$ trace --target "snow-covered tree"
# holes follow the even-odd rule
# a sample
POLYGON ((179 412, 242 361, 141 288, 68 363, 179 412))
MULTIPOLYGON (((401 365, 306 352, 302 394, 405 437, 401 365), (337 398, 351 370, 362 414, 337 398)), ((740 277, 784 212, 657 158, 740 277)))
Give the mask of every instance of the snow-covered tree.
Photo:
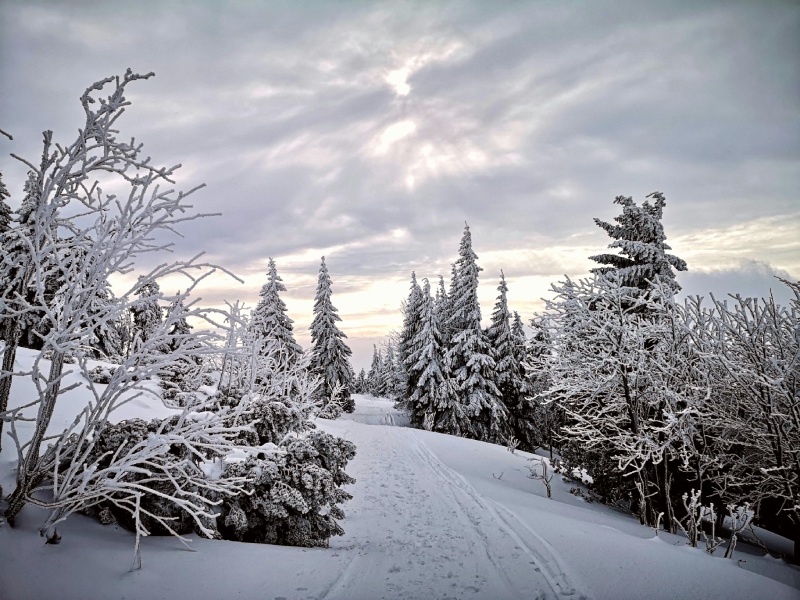
POLYGON ((455 270, 455 281, 450 298, 451 311, 450 320, 454 333, 447 355, 448 368, 462 408, 463 417, 452 415, 452 421, 459 421, 457 428, 461 436, 502 443, 508 438, 507 413, 500 399, 500 393, 493 381, 493 371, 496 367, 490 344, 481 326, 481 313, 477 295, 478 279, 480 268, 477 264, 477 257, 473 250, 469 227, 465 226, 455 270))
POLYGON ((399 390, 397 388, 397 372, 398 366, 395 357, 394 348, 390 341, 386 346, 386 350, 383 356, 383 360, 381 366, 380 377, 382 382, 381 387, 383 391, 383 395, 389 398, 395 398, 399 390))
POLYGON ((349 363, 351 351, 344 340, 347 336, 337 327, 337 322, 341 320, 331 300, 331 281, 324 257, 322 257, 313 310, 314 316, 310 329, 312 341, 311 369, 322 378, 323 382, 321 390, 328 398, 339 385, 344 388, 344 409, 348 412, 353 412, 355 405, 349 393, 352 369, 349 363))
POLYGON ((405 384, 402 393, 405 398, 411 397, 417 385, 417 373, 413 371, 410 358, 416 349, 414 345, 417 333, 421 325, 422 292, 416 278, 416 273, 412 272, 410 288, 408 297, 402 305, 403 323, 399 336, 397 347, 398 360, 405 377, 405 384))
POLYGON ((438 322, 440 326, 440 331, 442 338, 442 343, 445 348, 449 347, 450 343, 450 330, 448 325, 452 311, 450 306, 449 297, 445 288, 444 278, 440 275, 438 284, 434 300, 434 311, 438 322))
MULTIPOLYGON (((518 421, 520 435, 518 436, 522 443, 527 439, 532 447, 543 446, 549 450, 551 459, 553 459, 555 442, 560 439, 561 427, 564 421, 564 410, 547 394, 551 383, 548 372, 548 361, 552 352, 549 332, 546 325, 547 318, 537 317, 531 321, 532 334, 525 344, 523 363, 526 375, 526 386, 528 394, 522 401, 530 406, 527 410, 511 410, 515 414, 529 414, 529 418, 518 421)), ((524 339, 524 332, 518 316, 515 312, 514 330, 522 332, 519 338, 524 339)))
POLYGON ((545 359, 550 386, 546 394, 564 410, 567 420, 562 430, 572 448, 562 448, 562 456, 574 466, 586 467, 594 479, 596 491, 609 502, 631 495, 642 522, 654 526, 661 511, 669 518, 671 509, 669 461, 682 459, 698 414, 696 399, 706 393, 692 385, 682 385, 674 379, 671 359, 676 333, 670 321, 673 286, 655 283, 651 294, 641 295, 638 289, 618 283, 613 272, 589 280, 567 281, 553 286, 557 298, 547 302, 548 316, 544 324, 552 336, 550 342, 552 350, 545 359))
POLYGON ((714 299, 709 307, 699 299, 689 299, 682 308, 684 325, 704 378, 711 389, 706 400, 702 429, 703 437, 697 441, 699 473, 727 503, 739 506, 750 503, 760 524, 795 541, 795 559, 800 558, 800 282, 785 282, 794 294, 789 307, 780 307, 772 297, 765 299, 735 297, 725 301, 714 299))
POLYGON ((137 292, 138 299, 131 308, 134 329, 133 331, 135 347, 146 344, 163 320, 163 311, 159 303, 162 298, 160 287, 156 281, 150 281, 142 277, 142 283, 137 292))
POLYGON ((526 357, 525 346, 526 342, 524 329, 519 314, 510 312, 507 302, 507 286, 504 275, 501 270, 501 280, 498 288, 499 294, 487 333, 488 338, 491 344, 496 365, 494 372, 494 380, 501 394, 503 404, 508 414, 509 435, 515 438, 520 449, 531 451, 536 449, 533 418, 533 404, 529 394, 529 388, 524 365, 526 357))
MULTIPOLYGON (((4 288, 4 320, 12 321, 33 311, 43 311, 51 329, 42 338, 43 351, 30 373, 38 392, 33 404, 3 415, 7 421, 25 417, 25 410, 36 408, 36 426, 32 439, 23 445, 17 439, 19 462, 16 487, 8 501, 7 518, 11 523, 24 504, 32 499, 42 482, 48 480, 67 439, 52 446, 57 457, 40 453, 56 402, 66 390, 62 388, 65 359, 69 353, 81 361, 84 339, 101 324, 113 321, 134 304, 138 290, 164 276, 183 274, 195 282, 214 270, 196 258, 157 265, 131 286, 117 295, 118 301, 103 308, 91 303, 113 275, 132 273, 140 256, 169 249, 169 242, 155 241, 159 232, 176 230, 181 223, 201 217, 185 202, 188 194, 159 189, 159 183, 170 182, 176 168, 156 167, 140 154, 142 145, 116 140, 114 125, 129 104, 124 95, 127 85, 152 75, 139 76, 128 71, 123 78, 108 78, 89 87, 81 97, 86 119, 74 143, 54 145, 51 132, 45 132, 41 166, 24 161, 32 171, 27 197, 20 210, 20 227, 16 228, 27 254, 21 287, 4 288), (103 195, 95 177, 112 178, 129 190, 125 197, 103 195), (56 274, 59 282, 54 299, 48 298, 45 283, 56 274), (113 89, 107 97, 101 97, 110 84, 113 89), (50 357, 45 369, 44 356, 50 357)), ((144 343, 138 350, 153 353, 152 344, 144 343)), ((86 420, 85 430, 95 430, 98 424, 86 420)), ((3 281, 9 272, 7 263, 3 263, 3 281)), ((130 376, 142 377, 141 366, 130 376)))
POLYGON ((367 378, 367 384, 368 392, 372 395, 378 397, 382 395, 382 387, 383 382, 380 376, 381 372, 382 359, 382 352, 375 343, 373 345, 373 354, 370 369, 367 378))
POLYGON ((602 254, 589 257, 604 266, 592 269, 592 273, 603 274, 614 272, 620 285, 645 290, 649 288, 651 282, 658 277, 663 285, 676 292, 680 290, 673 269, 686 272, 687 264, 681 259, 666 252, 672 248, 666 243, 666 236, 661 222, 666 201, 664 195, 659 192, 653 192, 646 198, 654 198, 653 204, 646 200, 638 207, 631 197, 618 196, 614 202, 623 207, 623 213, 615 218, 616 224, 612 224, 596 218, 594 222, 615 240, 608 247, 619 250, 618 254, 602 254))
POLYGON ((446 349, 443 344, 433 300, 430 295, 430 284, 425 278, 422 293, 422 308, 420 326, 414 342, 415 352, 410 356, 413 371, 418 374, 418 383, 407 403, 412 425, 430 430, 459 435, 461 425, 468 416, 453 390, 450 380, 445 357, 446 349))
POLYGON ((286 288, 277 272, 275 262, 270 256, 268 271, 268 281, 262 288, 260 294, 260 300, 253 312, 249 325, 251 334, 263 340, 265 348, 271 344, 275 344, 292 359, 297 359, 302 352, 301 347, 296 343, 293 333, 293 320, 288 317, 286 305, 280 297, 280 292, 285 292, 286 288))
POLYGON ((2 179, 2 173, 0 173, 0 236, 11 228, 11 209, 7 202, 10 195, 2 179))
POLYGON ((357 393, 363 394, 368 393, 367 380, 366 370, 363 367, 359 372, 359 373, 356 379, 354 389, 356 394, 357 393))

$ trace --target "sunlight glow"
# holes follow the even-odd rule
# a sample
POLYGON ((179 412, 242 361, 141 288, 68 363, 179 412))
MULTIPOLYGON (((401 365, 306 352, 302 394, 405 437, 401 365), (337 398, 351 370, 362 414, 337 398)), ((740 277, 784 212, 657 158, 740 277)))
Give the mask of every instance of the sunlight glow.
POLYGON ((393 89, 398 96, 406 96, 410 93, 411 87, 407 82, 407 78, 411 75, 411 71, 408 65, 389 72, 385 79, 385 80, 393 89))
POLYGON ((409 136, 415 132, 417 128, 416 123, 412 120, 403 120, 395 123, 386 128, 381 135, 379 143, 376 150, 376 154, 385 154, 392 145, 398 141, 409 136))

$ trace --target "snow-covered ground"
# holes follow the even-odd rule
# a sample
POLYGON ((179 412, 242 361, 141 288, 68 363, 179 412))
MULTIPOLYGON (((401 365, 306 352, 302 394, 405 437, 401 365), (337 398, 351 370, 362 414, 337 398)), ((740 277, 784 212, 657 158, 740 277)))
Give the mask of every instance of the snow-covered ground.
MULTIPOLYGON (((60 545, 45 545, 36 532, 45 515, 38 508, 26 507, 15 529, 0 525, 0 599, 170 599, 243 598, 273 599, 486 598, 587 598, 606 599, 743 598, 800 599, 800 570, 777 559, 757 555, 741 542, 732 561, 686 546, 684 539, 640 526, 635 519, 568 493, 573 484, 553 479, 553 499, 547 499, 543 483, 528 478, 527 453, 510 453, 503 447, 407 428, 407 420, 385 400, 356 395, 356 412, 333 422, 318 420, 319 427, 356 442, 359 452, 347 471, 358 480, 349 490, 355 498, 345 506, 344 536, 331 539, 330 549, 307 549, 194 539, 191 553, 173 538, 148 538, 143 541, 143 570, 130 571, 133 558, 133 535, 114 526, 105 527, 83 516, 73 516, 59 528, 62 538, 60 545)), ((10 444, 7 440, 0 456, 0 481, 7 493, 12 487, 10 444)), ((125 411, 153 414, 152 400, 141 399, 125 411)), ((68 403, 64 401, 53 427, 63 426, 68 418, 68 403)), ((27 386, 21 381, 12 394, 21 404, 27 386)), ((66 396, 79 403, 79 389, 66 396)))

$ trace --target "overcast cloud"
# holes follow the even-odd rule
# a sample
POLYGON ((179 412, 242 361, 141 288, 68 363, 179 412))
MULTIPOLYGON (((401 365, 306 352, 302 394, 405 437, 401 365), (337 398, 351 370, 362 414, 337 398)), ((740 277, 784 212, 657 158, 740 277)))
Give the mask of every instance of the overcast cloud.
POLYGON ((400 324, 399 308, 412 270, 420 277, 448 276, 467 220, 483 272, 480 291, 484 316, 491 314, 500 268, 506 270, 511 305, 529 320, 552 281, 589 272, 588 256, 600 252, 610 240, 591 221, 616 217, 615 195, 632 195, 638 202, 655 189, 667 194, 665 228, 675 254, 687 260, 691 271, 680 279, 688 292, 766 294, 777 276, 800 278, 800 6, 795 2, 205 2, 0 2, 0 127, 14 135, 13 143, 0 137, 0 169, 17 206, 25 171, 8 153, 37 159, 43 129, 54 129, 56 140, 69 141, 82 124, 78 97, 90 83, 130 68, 157 76, 129 88, 133 105, 120 123, 122 135, 135 135, 159 164, 183 163, 181 185, 209 184, 194 197, 197 208, 224 215, 193 224, 179 247, 189 254, 199 249, 246 280, 244 286, 219 279, 202 293, 206 302, 239 299, 255 304, 269 256, 274 257, 289 290, 285 297, 301 343, 305 344, 320 256, 325 254, 334 285, 334 298, 354 350, 356 367, 368 365, 372 344, 400 324))

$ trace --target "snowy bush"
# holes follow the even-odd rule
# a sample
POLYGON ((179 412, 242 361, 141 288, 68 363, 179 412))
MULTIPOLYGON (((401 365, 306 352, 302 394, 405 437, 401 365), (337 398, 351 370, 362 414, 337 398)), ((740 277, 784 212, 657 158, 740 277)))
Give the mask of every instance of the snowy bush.
POLYGON ((246 492, 224 501, 219 529, 224 538, 239 541, 291 545, 308 547, 319 546, 327 547, 330 536, 344 534, 337 521, 345 517, 340 504, 352 497, 339 487, 355 481, 344 472, 347 462, 355 456, 355 447, 352 443, 323 432, 314 431, 294 438, 287 438, 279 447, 280 453, 250 455, 244 460, 227 462, 223 473, 226 477, 247 479, 246 492))
POLYGON ((105 365, 98 365, 87 372, 87 376, 92 382, 100 384, 108 384, 111 380, 116 367, 105 365))
POLYGON ((339 395, 342 391, 342 385, 334 386, 330 397, 319 407, 318 389, 322 380, 309 370, 310 355, 287 354, 280 344, 262 344, 260 338, 249 335, 239 338, 234 335, 228 339, 242 339, 242 348, 228 348, 227 367, 231 376, 219 398, 221 405, 235 405, 246 414, 248 425, 238 436, 238 443, 245 447, 225 458, 222 477, 247 480, 245 493, 223 499, 221 515, 217 522, 220 534, 228 540, 307 546, 327 546, 330 536, 344 533, 337 521, 345 516, 339 505, 351 497, 340 486, 354 482, 345 472, 346 463, 355 456, 355 446, 350 442, 316 430, 310 417, 337 418, 341 413, 339 395))

